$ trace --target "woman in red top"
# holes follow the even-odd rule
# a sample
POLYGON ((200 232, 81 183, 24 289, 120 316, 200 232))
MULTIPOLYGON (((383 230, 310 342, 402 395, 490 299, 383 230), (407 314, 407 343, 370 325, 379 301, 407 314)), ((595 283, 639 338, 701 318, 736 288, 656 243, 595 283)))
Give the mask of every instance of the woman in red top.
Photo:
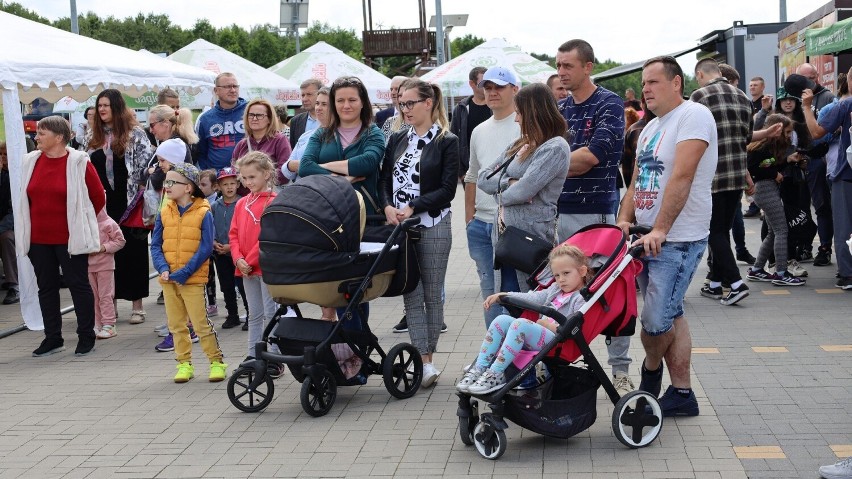
POLYGON ((88 254, 101 250, 96 215, 105 206, 105 191, 92 164, 85 153, 66 147, 72 134, 68 122, 60 116, 50 116, 38 121, 36 138, 39 148, 23 158, 20 210, 15 216, 16 246, 19 255, 29 257, 34 269, 39 290, 39 302, 44 324, 45 338, 32 356, 44 356, 64 350, 59 292, 60 286, 60 268, 71 294, 77 319, 78 344, 74 354, 81 356, 92 352, 95 342, 94 319, 94 296, 88 280, 88 254))

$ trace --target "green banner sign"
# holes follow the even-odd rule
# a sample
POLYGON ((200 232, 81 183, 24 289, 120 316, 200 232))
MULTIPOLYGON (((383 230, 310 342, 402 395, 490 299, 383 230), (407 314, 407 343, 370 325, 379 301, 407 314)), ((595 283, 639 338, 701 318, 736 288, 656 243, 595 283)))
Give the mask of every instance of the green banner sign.
POLYGON ((835 23, 825 28, 813 29, 809 29, 805 31, 806 54, 809 56, 838 53, 847 50, 852 49, 852 18, 835 23))

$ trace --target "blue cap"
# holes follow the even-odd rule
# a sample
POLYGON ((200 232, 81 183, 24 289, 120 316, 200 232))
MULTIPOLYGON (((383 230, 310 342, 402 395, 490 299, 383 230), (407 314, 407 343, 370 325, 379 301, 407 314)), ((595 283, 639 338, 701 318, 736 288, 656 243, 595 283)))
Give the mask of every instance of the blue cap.
POLYGON ((499 86, 504 86, 508 84, 515 86, 519 86, 517 76, 510 70, 503 67, 490 67, 484 74, 481 81, 476 85, 480 88, 484 87, 485 82, 492 82, 499 86))

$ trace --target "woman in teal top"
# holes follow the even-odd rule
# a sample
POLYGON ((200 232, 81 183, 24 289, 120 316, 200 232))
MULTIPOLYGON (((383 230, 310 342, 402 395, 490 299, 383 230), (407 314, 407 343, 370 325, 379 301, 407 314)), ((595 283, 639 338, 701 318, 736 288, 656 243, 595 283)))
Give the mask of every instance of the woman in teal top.
POLYGON ((368 214, 381 214, 378 204, 377 185, 380 163, 384 154, 385 146, 383 134, 373 121, 373 115, 367 91, 361 80, 356 77, 339 77, 333 83, 330 90, 331 115, 329 127, 320 128, 311 136, 299 166, 299 177, 305 177, 317 174, 333 174, 348 177, 354 188, 362 194, 368 214))

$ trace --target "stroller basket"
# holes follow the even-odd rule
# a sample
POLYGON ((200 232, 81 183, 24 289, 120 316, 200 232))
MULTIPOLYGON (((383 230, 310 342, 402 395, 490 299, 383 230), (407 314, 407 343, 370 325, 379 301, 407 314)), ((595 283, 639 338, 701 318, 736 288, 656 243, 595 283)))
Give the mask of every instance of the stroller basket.
POLYGON ((505 417, 524 428, 542 435, 564 439, 572 437, 594 425, 597 415, 596 405, 597 391, 601 384, 593 372, 583 368, 563 364, 550 367, 553 377, 533 389, 524 391, 520 394, 506 394, 505 417), (544 390, 544 399, 540 398, 539 390, 544 390), (551 395, 547 399, 547 389, 551 395))

